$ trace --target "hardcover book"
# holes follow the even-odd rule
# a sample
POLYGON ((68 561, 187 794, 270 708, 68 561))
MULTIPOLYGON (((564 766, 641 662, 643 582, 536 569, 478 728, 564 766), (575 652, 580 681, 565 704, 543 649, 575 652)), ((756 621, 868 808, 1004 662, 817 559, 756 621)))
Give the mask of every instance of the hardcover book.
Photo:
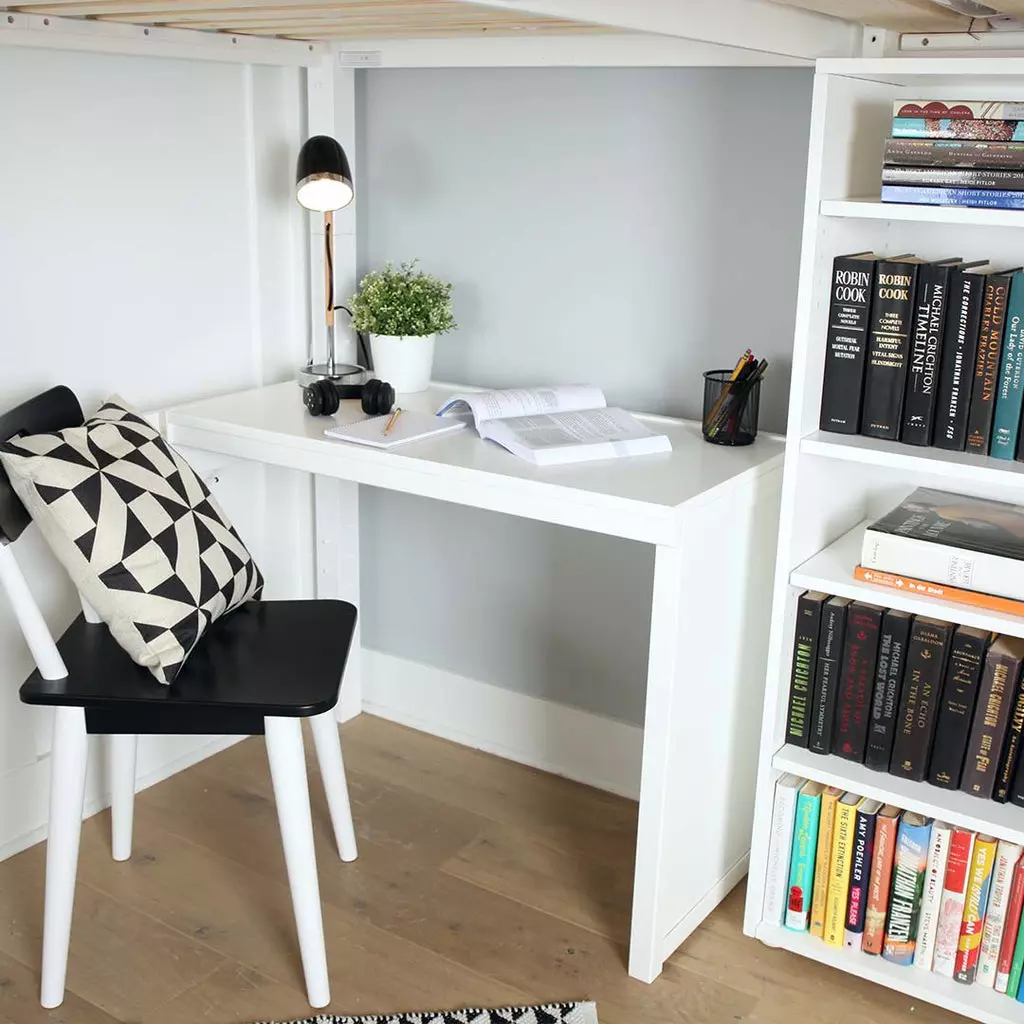
POLYGON ((763 905, 763 919, 772 925, 782 926, 787 903, 790 860, 798 791, 805 781, 792 774, 784 774, 776 781, 763 905))
POLYGON ((1024 190, 1024 170, 977 168, 912 167, 906 166, 885 166, 881 177, 883 184, 932 186, 962 188, 1024 190))
POLYGON ((906 593, 933 598, 939 601, 946 601, 1008 614, 1024 616, 1024 602, 918 579, 914 577, 871 569, 859 565, 854 568, 854 578, 860 581, 883 587, 887 587, 901 593, 906 593))
POLYGON ((1011 971, 1024 902, 1024 860, 1020 860, 1016 865, 1013 871, 999 951, 994 987, 996 993, 1007 994, 1008 984, 1011 971))
POLYGON ((828 599, 828 595, 818 592, 807 591, 798 598, 787 722, 786 743, 805 748, 808 744, 810 727, 810 708, 817 662, 817 652, 823 603, 828 599))
POLYGON ((915 303, 901 435, 899 439, 909 444, 927 446, 932 444, 942 342, 947 312, 951 267, 942 263, 930 263, 920 267, 915 303))
POLYGON ((882 957, 897 964, 907 966, 913 963, 930 837, 931 823, 916 813, 905 812, 902 816, 898 832, 894 862, 892 887, 882 957))
POLYGON ((919 488, 885 516, 870 525, 865 532, 860 563, 864 569, 874 569, 1015 600, 1024 600, 1024 508, 1006 503, 919 488))
POLYGON ((1024 141, 1024 121, 1017 119, 986 120, 943 117, 939 118, 909 118, 899 117, 892 120, 892 137, 900 138, 963 139, 989 141, 1024 141))
POLYGON ((824 935, 825 920, 829 875, 836 811, 839 799, 843 796, 843 790, 833 787, 827 787, 822 793, 819 819, 818 836, 815 857, 811 911, 810 934, 820 937, 824 935))
POLYGON ((788 900, 785 916, 785 926, 789 929, 802 932, 808 930, 812 900, 816 853, 823 785, 809 780, 800 789, 798 793, 790 865, 788 900))
POLYGON ((897 440, 901 422, 913 309, 920 261, 916 256, 877 262, 868 338, 863 401, 861 415, 861 435, 897 440))
POLYGON ((965 902, 975 834, 967 829, 953 828, 950 841, 932 965, 933 971, 951 979, 954 974, 965 902))
POLYGON ((948 789, 957 789, 960 783, 982 666, 989 638, 987 631, 972 627, 958 626, 953 637, 942 690, 935 735, 929 767, 928 781, 937 786, 948 789))
POLYGON ((1020 984, 1022 973, 1024 969, 1024 915, 1020 921, 1012 954, 1011 963, 1005 994, 1011 998, 1019 999, 1021 994, 1020 984))
POLYGON ((949 102, 933 100, 894 100, 893 105, 893 118, 902 118, 980 120, 1024 120, 1024 104, 1010 101, 979 101, 975 100, 949 102))
POLYGON ((836 808, 832 846, 830 858, 823 938, 826 944, 840 947, 844 946, 846 911, 848 906, 849 886, 853 852, 856 812, 864 798, 848 792, 839 800, 836 808))
POLYGON ((1003 344, 1008 299, 1014 271, 990 275, 985 286, 967 427, 966 450, 986 455, 990 447, 991 431, 1003 344))
POLYGON ((992 798, 999 765, 999 758, 1008 727, 1010 706, 1019 680, 1024 653, 1024 639, 1004 635, 996 639, 988 650, 981 679, 975 715, 969 738, 961 787, 961 791, 986 799, 992 798))
POLYGON ((1024 849, 1019 845, 1001 839, 997 848, 988 905, 985 920, 975 983, 988 988, 994 988, 1015 870, 1024 849))
POLYGON ((812 706, 809 741, 810 750, 827 755, 832 752, 835 713, 848 607, 852 602, 848 598, 833 597, 826 602, 823 609, 818 647, 818 657, 812 706))
POLYGON ((925 878, 913 964, 916 968, 931 971, 932 966, 948 856, 952 832, 951 826, 942 821, 934 821, 932 825, 925 878))
POLYGON ((978 835, 975 841, 968 881, 968 885, 954 974, 954 979, 964 984, 973 984, 977 971, 982 936, 997 845, 997 841, 993 837, 978 835))
POLYGON ((989 453, 994 457, 1006 460, 1013 460, 1017 451, 1024 392, 1024 273, 1019 271, 1013 274, 1007 310, 1007 320, 993 420, 992 441, 989 453))
POLYGON ((964 450, 966 442, 967 416, 971 390, 971 373, 975 360, 985 286, 988 275, 995 271, 987 265, 952 269, 950 276, 947 313, 942 344, 933 444, 946 450, 964 450))
POLYGON ((891 774, 920 781, 926 776, 935 725, 946 656, 953 629, 950 623, 918 616, 912 625, 905 675, 890 767, 891 774))
POLYGON ((857 253, 835 257, 833 269, 820 418, 820 430, 856 435, 859 431, 870 312, 875 279, 876 256, 872 253, 857 253))
POLYGON ((882 806, 881 801, 865 799, 858 807, 856 814, 844 937, 846 947, 861 949, 866 919, 870 878, 878 813, 882 806))
POLYGON ((880 955, 883 950, 885 927, 891 888, 892 870, 901 810, 893 805, 885 805, 878 813, 876 819, 875 840, 869 879, 868 896, 864 931, 861 946, 863 952, 872 955, 880 955))
POLYGON ((885 143, 884 164, 915 167, 963 168, 981 168, 986 170, 994 168, 1024 169, 1024 143, 975 140, 948 140, 888 138, 885 143))
POLYGON ((901 697, 907 646, 912 616, 906 612, 890 609, 883 614, 865 757, 866 766, 878 771, 888 772, 901 697))
POLYGON ((1015 210, 1024 209, 1024 192, 1015 190, 896 185, 883 185, 881 191, 881 201, 914 205, 947 206, 1015 210))
POLYGON ((1016 687, 1011 696, 1010 708, 1008 725, 999 761, 999 765, 993 797, 997 802, 1006 803, 1009 799, 1017 773, 1024 733, 1024 675, 1018 678, 1016 687))
POLYGON ((841 757, 860 763, 864 760, 874 679, 883 609, 866 603, 856 602, 849 606, 839 693, 837 703, 833 750, 841 757))

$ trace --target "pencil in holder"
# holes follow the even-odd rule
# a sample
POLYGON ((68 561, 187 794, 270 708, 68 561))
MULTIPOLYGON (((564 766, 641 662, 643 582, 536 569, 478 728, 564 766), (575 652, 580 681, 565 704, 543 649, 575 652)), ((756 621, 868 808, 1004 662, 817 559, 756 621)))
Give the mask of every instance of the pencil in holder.
POLYGON ((702 429, 704 439, 711 443, 734 446, 749 445, 756 439, 758 425, 760 377, 751 382, 733 381, 731 371, 725 369, 704 372, 704 387, 702 429))

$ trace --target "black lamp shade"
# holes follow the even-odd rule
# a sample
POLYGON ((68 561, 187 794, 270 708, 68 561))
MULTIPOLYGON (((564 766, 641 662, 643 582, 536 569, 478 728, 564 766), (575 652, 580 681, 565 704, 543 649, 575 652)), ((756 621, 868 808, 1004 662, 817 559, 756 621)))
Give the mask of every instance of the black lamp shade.
POLYGON ((303 144, 298 157, 296 175, 296 193, 299 204, 312 211, 323 212, 341 209, 349 204, 354 196, 351 172, 346 154, 340 144, 333 137, 318 135, 310 138, 303 144))

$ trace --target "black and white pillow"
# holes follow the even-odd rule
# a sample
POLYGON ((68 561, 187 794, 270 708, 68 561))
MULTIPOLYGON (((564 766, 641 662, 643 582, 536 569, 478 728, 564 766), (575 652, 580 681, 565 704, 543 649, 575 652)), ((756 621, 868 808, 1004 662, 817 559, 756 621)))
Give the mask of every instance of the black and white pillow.
POLYGON ((17 437, 0 444, 0 458, 13 487, 79 591, 109 627, 112 635, 135 662, 148 668, 159 681, 170 684, 206 628, 220 616, 261 593, 264 582, 247 549, 204 484, 188 464, 137 411, 115 396, 82 426, 51 433, 17 437))

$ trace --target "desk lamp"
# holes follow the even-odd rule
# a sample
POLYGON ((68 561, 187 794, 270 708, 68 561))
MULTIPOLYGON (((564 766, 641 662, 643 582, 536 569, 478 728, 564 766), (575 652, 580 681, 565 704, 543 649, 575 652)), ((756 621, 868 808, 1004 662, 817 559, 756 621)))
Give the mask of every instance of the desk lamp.
POLYGON ((318 135, 310 138, 304 143, 298 156, 296 174, 296 196, 300 205, 312 212, 322 212, 324 219, 325 308, 327 335, 326 363, 314 364, 311 349, 309 363, 301 374, 304 384, 320 378, 334 379, 360 373, 360 366, 336 363, 336 343, 333 247, 333 212, 349 205, 354 197, 351 171, 347 157, 341 145, 333 137, 318 135))

